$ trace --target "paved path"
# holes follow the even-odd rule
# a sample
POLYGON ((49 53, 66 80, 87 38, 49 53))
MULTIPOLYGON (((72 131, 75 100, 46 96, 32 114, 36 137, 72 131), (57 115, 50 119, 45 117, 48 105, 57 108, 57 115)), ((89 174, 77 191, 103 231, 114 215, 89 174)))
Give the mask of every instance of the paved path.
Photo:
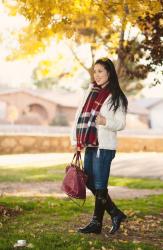
MULTIPOLYGON (((9 183, 5 182, 7 183, 0 183, 0 196, 22 196, 26 197, 37 196, 47 196, 62 197, 67 197, 61 190, 61 182, 55 182, 57 183, 51 182, 46 182, 26 183, 9 183)), ((109 192, 112 198, 117 199, 129 199, 145 197, 149 195, 162 194, 163 194, 163 189, 158 190, 140 189, 132 189, 125 187, 112 186, 110 187, 109 188, 109 192)), ((87 196, 91 195, 91 191, 87 190, 87 196)))
MULTIPOLYGON (((111 172, 111 176, 134 177, 138 177, 143 178, 141 177, 154 178, 159 178, 163 180, 163 153, 156 153, 153 152, 149 153, 118 153, 112 163, 111 172)), ((73 154, 71 153, 49 153, 45 154, 31 154, 9 155, 4 155, 0 156, 0 168, 15 167, 25 167, 31 166, 36 167, 40 167, 56 165, 70 162, 72 158, 73 154)))
MULTIPOLYGON (((163 180, 163 153, 118 153, 112 163, 111 174, 112 176, 135 177, 159 178, 163 180)), ((51 153, 47 154, 32 154, 10 155, 6 155, 0 156, 0 169, 5 168, 10 168, 15 167, 19 168, 32 166, 36 168, 41 167, 56 165, 70 162, 72 158, 73 154, 71 153, 51 153)), ((0 195, 6 195, 29 196, 46 196, 65 197, 66 195, 62 192, 60 188, 61 184, 60 182, 55 183, 51 182, 47 182, 39 183, 34 183, 15 183, 0 183, 0 195)), ((113 198, 118 199, 126 199, 133 198, 142 197, 154 194, 158 194, 163 193, 163 190, 148 190, 130 189, 126 187, 119 187, 110 187, 110 193, 113 198)), ((87 195, 91 195, 89 191, 87 191, 87 195)))
POLYGON ((112 164, 111 173, 112 176, 130 177, 151 178, 158 178, 163 180, 163 153, 159 153, 149 152, 147 153, 121 153, 117 153, 117 155, 112 164))

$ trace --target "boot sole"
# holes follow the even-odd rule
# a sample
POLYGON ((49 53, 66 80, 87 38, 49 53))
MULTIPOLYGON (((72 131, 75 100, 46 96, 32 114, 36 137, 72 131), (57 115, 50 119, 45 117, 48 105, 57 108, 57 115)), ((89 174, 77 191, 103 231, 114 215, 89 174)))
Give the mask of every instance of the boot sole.
POLYGON ((109 233, 113 235, 114 234, 119 230, 122 222, 128 222, 128 220, 127 216, 124 216, 121 220, 119 227, 116 231, 112 232, 109 231, 109 233))
POLYGON ((84 234, 92 234, 90 233, 97 234, 101 234, 101 231, 95 232, 83 232, 79 230, 76 232, 84 234))

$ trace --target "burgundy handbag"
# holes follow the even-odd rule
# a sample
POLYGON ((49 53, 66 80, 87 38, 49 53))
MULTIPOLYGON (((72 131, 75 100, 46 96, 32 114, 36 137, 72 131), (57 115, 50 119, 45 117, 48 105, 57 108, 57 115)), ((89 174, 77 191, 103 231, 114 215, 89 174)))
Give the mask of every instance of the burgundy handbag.
POLYGON ((61 188, 70 198, 83 199, 85 200, 86 198, 86 186, 87 176, 84 172, 80 151, 78 151, 74 154, 72 162, 66 167, 66 174, 63 180, 61 188), (74 162, 75 160, 75 164, 74 162))

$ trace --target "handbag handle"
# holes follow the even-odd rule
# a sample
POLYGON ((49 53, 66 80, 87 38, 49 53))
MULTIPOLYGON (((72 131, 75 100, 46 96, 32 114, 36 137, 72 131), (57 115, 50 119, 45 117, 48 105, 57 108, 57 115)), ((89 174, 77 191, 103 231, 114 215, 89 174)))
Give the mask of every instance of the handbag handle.
POLYGON ((81 163, 81 165, 80 169, 81 167, 83 171, 84 169, 81 156, 81 152, 80 151, 76 151, 80 153, 78 153, 78 158, 79 166, 81 163))
POLYGON ((77 154, 77 152, 75 152, 71 163, 72 164, 77 154))
POLYGON ((80 151, 76 151, 74 154, 71 164, 73 164, 74 158, 75 160, 75 165, 76 165, 79 159, 79 155, 80 151))
POLYGON ((84 169, 81 157, 81 152, 80 151, 76 151, 74 154, 71 164, 73 164, 74 158, 75 160, 75 166, 77 166, 81 169, 84 169))

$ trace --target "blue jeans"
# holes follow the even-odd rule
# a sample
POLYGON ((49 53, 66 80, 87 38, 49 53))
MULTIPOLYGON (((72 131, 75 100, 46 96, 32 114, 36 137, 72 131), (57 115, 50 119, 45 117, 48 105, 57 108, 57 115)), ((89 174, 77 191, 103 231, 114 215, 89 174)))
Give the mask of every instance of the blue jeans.
POLYGON ((108 184, 108 178, 109 180, 111 162, 115 156, 116 150, 102 149, 100 149, 100 155, 98 158, 97 153, 97 147, 88 147, 85 149, 84 162, 84 170, 87 175, 88 175, 87 188, 91 190, 100 189, 106 189, 108 184))

